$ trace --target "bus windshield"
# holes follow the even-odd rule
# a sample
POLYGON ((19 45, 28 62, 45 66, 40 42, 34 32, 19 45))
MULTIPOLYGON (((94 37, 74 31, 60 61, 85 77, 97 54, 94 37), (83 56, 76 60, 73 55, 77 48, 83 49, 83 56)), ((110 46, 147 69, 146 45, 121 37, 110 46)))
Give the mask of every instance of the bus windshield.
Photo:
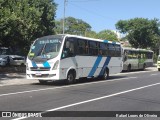
POLYGON ((34 59, 46 59, 48 60, 54 58, 58 55, 62 42, 63 39, 62 36, 60 36, 54 35, 56 36, 43 37, 36 40, 31 47, 30 51, 28 55, 28 58, 33 60, 34 59))

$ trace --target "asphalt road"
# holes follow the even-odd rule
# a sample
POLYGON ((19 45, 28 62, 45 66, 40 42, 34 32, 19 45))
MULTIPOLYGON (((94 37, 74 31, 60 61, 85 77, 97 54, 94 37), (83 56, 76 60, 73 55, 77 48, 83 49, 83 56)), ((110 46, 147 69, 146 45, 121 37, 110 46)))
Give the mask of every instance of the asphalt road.
MULTIPOLYGON (((121 111, 160 111, 160 72, 156 71, 148 70, 146 71, 136 71, 127 73, 127 72, 122 73, 115 75, 111 75, 109 80, 98 80, 92 79, 86 80, 82 80, 75 84, 71 85, 65 85, 62 83, 49 83, 45 85, 40 85, 37 81, 25 84, 2 86, 0 88, 0 111, 40 111, 51 115, 68 116, 66 117, 52 117, 42 118, 45 119, 68 120, 74 119, 79 120, 84 119, 91 120, 89 119, 95 120, 104 119, 104 120, 108 119, 115 120, 115 117, 107 117, 107 114, 111 113, 105 111, 121 111), (83 117, 73 117, 75 115, 80 113, 83 117), (61 111, 59 114, 54 112, 51 113, 47 111, 61 111), (76 111, 91 111, 89 112, 74 112, 76 111), (88 115, 93 117, 84 117, 88 115), (69 114, 64 112, 69 111, 69 114), (99 112, 92 112, 94 111, 101 111, 99 112), (104 115, 105 117, 101 117, 104 115)), ((155 118, 158 113, 154 112, 151 112, 152 116, 144 116, 143 112, 142 113, 143 119, 148 120, 159 120, 160 118, 155 118)), ((122 119, 121 116, 117 117, 116 119, 124 120, 128 117, 134 117, 130 119, 138 119, 136 115, 141 113, 141 112, 137 113, 134 112, 130 115, 135 114, 135 116, 129 116, 125 117, 125 113, 122 119)), ((30 118, 24 118, 19 119, 32 119, 30 118)), ((121 114, 117 112, 117 116, 121 114)), ((6 117, 2 119, 7 119, 6 117)), ((42 119, 41 117, 37 119, 42 119)))

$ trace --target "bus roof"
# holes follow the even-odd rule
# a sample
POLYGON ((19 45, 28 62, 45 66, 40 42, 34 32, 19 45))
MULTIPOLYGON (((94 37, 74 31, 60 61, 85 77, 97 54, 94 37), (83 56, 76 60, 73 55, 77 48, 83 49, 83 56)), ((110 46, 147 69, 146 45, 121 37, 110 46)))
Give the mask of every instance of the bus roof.
POLYGON ((137 48, 124 47, 123 46, 123 50, 127 50, 136 51, 149 52, 154 52, 152 50, 142 49, 139 48, 135 49, 137 48))
POLYGON ((98 39, 86 37, 76 35, 64 34, 60 34, 58 35, 63 35, 67 37, 75 37, 83 39, 85 39, 93 41, 94 40, 95 41, 102 42, 115 44, 119 44, 120 46, 120 43, 118 42, 106 40, 98 39))
POLYGON ((120 45, 120 43, 118 42, 106 40, 98 39, 86 37, 76 35, 66 34, 58 34, 56 35, 49 35, 37 38, 36 40, 42 38, 49 38, 55 36, 68 37, 76 37, 82 39, 87 39, 88 40, 101 42, 108 43, 116 44, 120 45))

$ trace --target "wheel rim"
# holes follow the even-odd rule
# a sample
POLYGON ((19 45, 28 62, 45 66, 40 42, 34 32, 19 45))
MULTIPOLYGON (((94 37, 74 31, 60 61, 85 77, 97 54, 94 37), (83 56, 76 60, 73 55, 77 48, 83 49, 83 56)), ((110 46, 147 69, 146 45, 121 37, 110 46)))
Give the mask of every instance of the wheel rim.
POLYGON ((105 80, 108 79, 108 73, 105 69, 104 74, 103 76, 105 77, 103 77, 105 80))
POLYGON ((143 70, 145 70, 146 66, 147 65, 143 65, 143 70))
POLYGON ((74 75, 70 74, 68 76, 68 81, 73 81, 73 76, 74 75))
POLYGON ((67 84, 70 84, 74 82, 74 77, 72 73, 69 73, 67 79, 67 84))

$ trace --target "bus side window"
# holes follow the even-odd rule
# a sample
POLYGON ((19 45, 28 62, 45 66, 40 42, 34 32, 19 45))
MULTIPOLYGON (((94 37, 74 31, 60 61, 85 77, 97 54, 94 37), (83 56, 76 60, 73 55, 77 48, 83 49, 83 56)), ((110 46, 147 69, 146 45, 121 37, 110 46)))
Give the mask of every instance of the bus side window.
POLYGON ((121 55, 121 50, 120 45, 115 45, 115 55, 116 57, 120 57, 121 55))
POLYGON ((128 54, 126 50, 124 52, 124 61, 127 61, 127 54, 128 54))
POLYGON ((98 54, 98 46, 99 48, 98 44, 99 46, 98 42, 93 41, 89 41, 89 54, 92 56, 97 56, 98 54))
POLYGON ((101 55, 102 54, 103 56, 107 56, 107 50, 108 52, 107 44, 105 43, 99 43, 99 54, 101 55), (103 53, 101 53, 101 52, 102 52, 103 53))
POLYGON ((86 44, 87 41, 86 41, 82 39, 78 39, 78 53, 79 55, 83 55, 87 54, 87 49, 88 51, 86 44))
POLYGON ((108 45, 109 49, 109 56, 115 56, 115 48, 113 44, 109 43, 108 45))
POLYGON ((75 52, 74 49, 74 42, 73 38, 68 38, 65 43, 62 54, 62 58, 71 57, 73 57, 75 52))

